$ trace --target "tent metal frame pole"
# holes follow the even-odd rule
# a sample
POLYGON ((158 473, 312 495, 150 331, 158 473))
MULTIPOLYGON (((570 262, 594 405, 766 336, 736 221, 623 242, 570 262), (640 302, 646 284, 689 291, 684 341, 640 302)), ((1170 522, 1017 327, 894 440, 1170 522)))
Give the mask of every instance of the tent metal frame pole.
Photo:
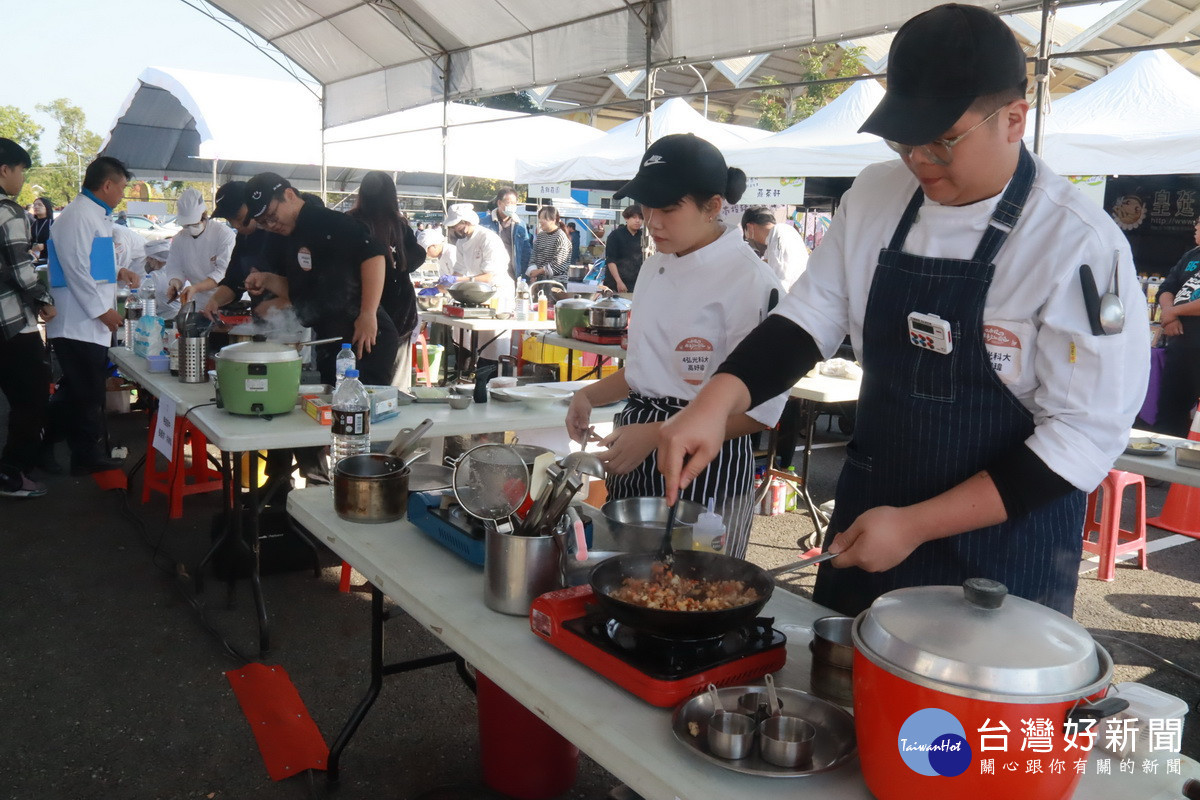
MULTIPOLYGON (((654 35, 654 15, 653 0, 646 0, 644 5, 645 49, 645 96, 643 107, 644 141, 647 150, 652 142, 652 117, 654 97, 653 39, 654 35)), ((643 231, 643 238, 647 235, 643 231)))
POLYGON ((1042 0, 1040 34, 1034 71, 1035 89, 1035 122, 1033 148, 1035 154, 1041 155, 1045 128, 1045 116, 1049 74, 1049 30, 1050 20, 1057 10, 1057 2, 1053 0, 1042 0))
POLYGON ((211 175, 212 189, 212 194, 215 201, 218 185, 217 186, 218 174, 218 158, 212 158, 212 171, 211 175))
POLYGON ((443 80, 443 97, 442 101, 443 113, 441 130, 442 142, 442 170, 442 209, 444 215, 448 214, 448 166, 447 162, 448 148, 448 136, 449 122, 448 117, 451 65, 451 54, 446 52, 443 80))

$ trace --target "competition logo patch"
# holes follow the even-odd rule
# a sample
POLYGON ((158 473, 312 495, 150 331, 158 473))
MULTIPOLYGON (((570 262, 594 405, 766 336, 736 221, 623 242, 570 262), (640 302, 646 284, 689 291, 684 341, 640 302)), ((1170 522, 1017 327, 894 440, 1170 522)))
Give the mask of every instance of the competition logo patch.
POLYGON ((690 385, 699 385, 703 382, 714 347, 710 341, 701 337, 688 337, 680 342, 675 349, 678 361, 677 366, 681 378, 690 385))
POLYGON ((971 766, 973 753, 965 737, 965 730, 959 720, 947 711, 935 708, 927 708, 913 713, 902 725, 898 735, 897 746, 902 759, 909 768, 921 775, 930 776, 957 777, 971 766))
POLYGON ((310 249, 306 247, 300 247, 297 253, 297 261, 300 268, 305 271, 310 271, 312 268, 312 257, 310 249))

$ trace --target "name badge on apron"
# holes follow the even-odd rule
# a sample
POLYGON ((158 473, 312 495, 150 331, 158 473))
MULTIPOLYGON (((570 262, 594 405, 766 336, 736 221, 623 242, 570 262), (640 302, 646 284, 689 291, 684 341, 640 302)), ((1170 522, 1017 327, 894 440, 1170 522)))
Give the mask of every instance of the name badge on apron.
POLYGON ((701 337, 688 337, 678 343, 675 349, 675 364, 677 372, 680 378, 690 385, 700 385, 704 380, 714 348, 711 342, 701 337))
POLYGON ((992 367, 1005 385, 1016 383, 1021 378, 1023 348, 1022 335, 1028 333, 1028 326, 1021 323, 1000 322, 996 323, 986 323, 983 327, 984 342, 992 367))
POLYGON ((298 249, 297 257, 297 261, 300 268, 305 271, 310 271, 312 268, 312 258, 311 251, 306 247, 302 247, 298 249))

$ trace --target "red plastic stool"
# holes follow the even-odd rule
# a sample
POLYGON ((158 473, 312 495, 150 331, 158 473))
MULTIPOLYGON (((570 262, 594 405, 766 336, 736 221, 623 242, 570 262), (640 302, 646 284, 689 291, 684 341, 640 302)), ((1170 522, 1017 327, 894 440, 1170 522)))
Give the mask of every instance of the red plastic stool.
POLYGON ((1100 556, 1098 579, 1104 581, 1114 581, 1116 556, 1137 551, 1139 568, 1143 570, 1147 569, 1146 541, 1146 515, 1145 482, 1142 475, 1111 469, 1108 475, 1088 498, 1083 535, 1083 550, 1100 556), (1136 488, 1136 507, 1134 527, 1132 531, 1120 528, 1121 514, 1124 491, 1131 486, 1136 488), (1100 505, 1100 517, 1097 523, 1096 506, 1100 505), (1095 540, 1091 538, 1092 533, 1096 535, 1095 540))
POLYGON ((170 461, 163 470, 158 467, 159 454, 153 447, 158 416, 152 413, 148 429, 146 462, 141 500, 143 504, 149 501, 151 490, 165 494, 168 498, 170 518, 174 519, 182 517, 182 501, 184 496, 220 490, 222 486, 222 474, 208 465, 207 438, 184 417, 177 417, 170 461), (185 463, 185 445, 190 445, 190 464, 185 463))

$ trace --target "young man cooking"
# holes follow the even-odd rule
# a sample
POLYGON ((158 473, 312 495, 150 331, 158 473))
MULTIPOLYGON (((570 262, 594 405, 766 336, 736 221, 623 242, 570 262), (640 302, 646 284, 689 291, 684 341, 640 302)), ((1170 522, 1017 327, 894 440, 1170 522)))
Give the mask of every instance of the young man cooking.
POLYGON ((1022 145, 1027 116, 1025 55, 1005 23, 983 8, 950 4, 920 14, 901 27, 890 48, 887 95, 861 129, 882 136, 902 159, 868 168, 856 179, 808 269, 773 314, 743 341, 691 405, 664 426, 659 454, 671 501, 718 449, 727 418, 786 388, 849 335, 865 372, 854 431, 838 486, 826 546, 839 557, 820 566, 814 600, 846 614, 857 614, 882 593, 907 585, 955 585, 972 576, 1000 580, 1013 593, 1071 614, 1076 590, 1085 495, 1101 481, 1126 443, 1130 425, 1145 396, 1150 338, 1142 303, 1129 303, 1123 332, 1093 336, 1081 289, 1079 265, 1090 264, 1101 287, 1110 281, 1116 252, 1121 297, 1140 297, 1128 243, 1106 214, 1022 145))
MULTIPOLYGON (((455 246, 455 260, 452 274, 441 276, 439 283, 445 285, 467 281, 487 282, 495 287, 497 296, 512 298, 515 294, 515 285, 508 268, 509 257, 500 235, 478 223, 478 216, 470 203, 450 205, 444 224, 448 239, 455 246)), ((511 331, 505 331, 490 341, 482 350, 481 356, 487 361, 497 361, 501 355, 507 355, 511 347, 511 331)), ((470 335, 462 330, 460 342, 468 340, 470 335)), ((489 368, 495 365, 485 364, 489 368)))
POLYGON ((225 274, 235 243, 236 233, 227 226, 209 221, 203 197, 197 189, 190 188, 183 191, 177 201, 177 222, 183 229, 172 238, 168 259, 163 269, 167 300, 171 301, 178 297, 181 305, 195 300, 198 308, 203 308, 225 274))
MULTIPOLYGON (((245 277, 245 288, 252 293, 266 291, 289 300, 301 323, 314 329, 317 338, 339 337, 354 344, 361 378, 365 384, 389 385, 393 376, 400 339, 389 317, 380 308, 385 266, 382 246, 370 238, 364 225, 342 213, 308 203, 283 177, 269 172, 254 176, 245 187, 246 218, 273 233, 286 237, 282 262, 286 273, 252 272, 245 277)), ((317 363, 323 382, 334 383, 334 361, 340 345, 334 344, 317 347, 317 363)))

